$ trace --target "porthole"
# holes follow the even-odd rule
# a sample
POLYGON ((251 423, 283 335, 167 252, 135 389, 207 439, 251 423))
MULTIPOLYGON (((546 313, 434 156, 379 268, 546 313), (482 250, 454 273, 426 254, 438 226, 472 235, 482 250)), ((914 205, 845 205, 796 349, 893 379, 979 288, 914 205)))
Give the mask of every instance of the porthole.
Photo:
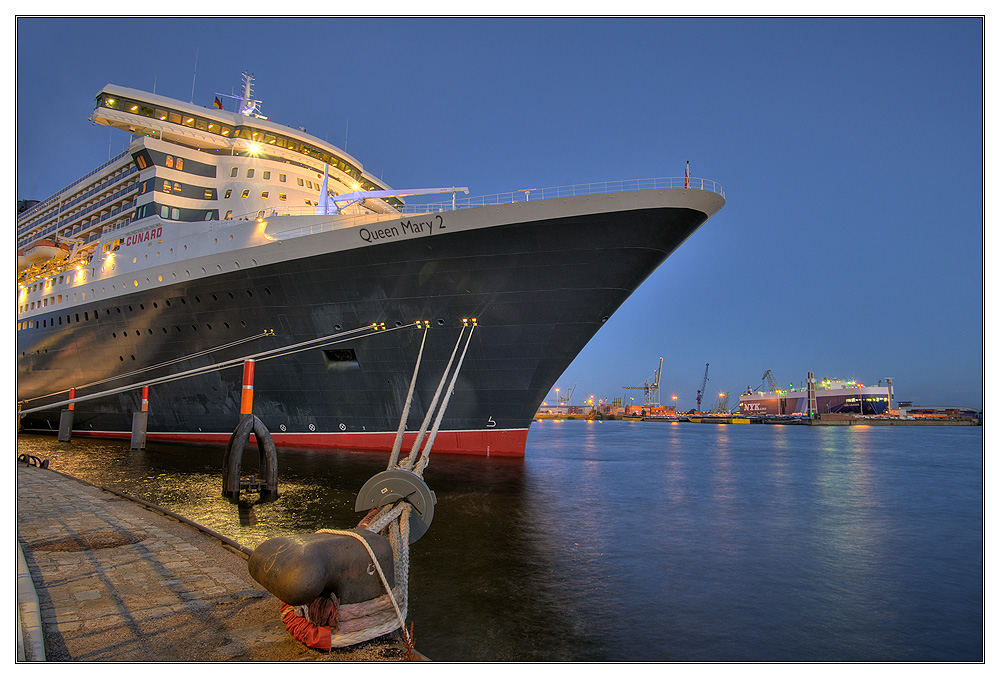
POLYGON ((241 327, 246 328, 247 326, 246 322, 244 321, 240 321, 241 327))
POLYGON ((253 296, 253 294, 251 290, 247 290, 247 295, 252 298, 253 296))
POLYGON ((211 324, 206 324, 206 329, 211 330, 212 328, 211 324))
POLYGON ((337 324, 334 326, 335 330, 340 331, 342 328, 343 327, 339 324, 337 324))
POLYGON ((228 323, 229 322, 224 322, 224 327, 227 329, 231 328, 230 327, 228 323))
POLYGON ((216 294, 212 293, 212 297, 213 301, 218 301, 218 298, 216 294))
POLYGON ((445 324, 445 323, 444 319, 437 319, 437 324, 440 326, 444 326, 445 324))
POLYGON ((200 297, 196 295, 194 298, 195 302, 200 303, 200 297))
POLYGON ((265 294, 270 295, 271 293, 271 292, 268 287, 265 287, 264 290, 265 294))
POLYGON ((254 258, 252 258, 251 261, 252 265, 257 265, 257 260, 254 258))

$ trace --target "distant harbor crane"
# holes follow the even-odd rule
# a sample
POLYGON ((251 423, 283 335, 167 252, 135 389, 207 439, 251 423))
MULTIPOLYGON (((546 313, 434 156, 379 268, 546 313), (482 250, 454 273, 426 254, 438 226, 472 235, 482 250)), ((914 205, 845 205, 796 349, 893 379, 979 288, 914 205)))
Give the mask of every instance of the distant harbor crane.
POLYGON ((706 367, 702 385, 700 390, 698 390, 696 398, 696 411, 701 413, 701 404, 705 389, 709 378, 708 377, 709 363, 706 363, 706 367))
POLYGON ((768 388, 769 392, 776 392, 780 389, 770 369, 767 369, 763 375, 762 380, 767 380, 768 388))
POLYGON ((559 388, 556 388, 555 390, 557 397, 560 406, 566 406, 571 404, 571 400, 576 388, 579 383, 575 383, 572 389, 570 389, 565 395, 559 396, 559 388))
POLYGON ((657 407, 660 405, 659 400, 659 390, 660 378, 662 371, 663 358, 660 356, 658 369, 654 372, 652 384, 647 378, 642 386, 632 387, 623 387, 624 390, 640 390, 644 392, 644 407, 657 407))

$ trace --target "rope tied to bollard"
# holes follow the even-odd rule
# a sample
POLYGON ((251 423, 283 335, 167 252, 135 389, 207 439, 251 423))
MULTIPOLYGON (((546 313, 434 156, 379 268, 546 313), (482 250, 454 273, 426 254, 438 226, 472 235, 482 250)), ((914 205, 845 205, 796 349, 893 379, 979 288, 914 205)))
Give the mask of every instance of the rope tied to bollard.
POLYGON ((305 605, 293 606, 282 602, 282 619, 291 634, 311 647, 331 650, 367 641, 400 629, 407 647, 412 653, 414 646, 412 624, 408 631, 405 623, 408 605, 409 546, 427 530, 436 499, 423 482, 422 475, 428 464, 431 450, 452 395, 476 325, 465 323, 461 331, 408 456, 398 461, 406 423, 414 393, 426 340, 427 327, 422 338, 401 419, 387 469, 371 479, 359 494, 357 509, 370 508, 354 530, 320 529, 316 533, 352 537, 364 546, 374 571, 378 573, 385 594, 370 600, 352 604, 340 604, 335 597, 321 597, 305 605), (386 537, 392 549, 394 586, 390 584, 382 565, 365 533, 386 537), (465 344, 460 355, 458 351, 464 339, 465 344))

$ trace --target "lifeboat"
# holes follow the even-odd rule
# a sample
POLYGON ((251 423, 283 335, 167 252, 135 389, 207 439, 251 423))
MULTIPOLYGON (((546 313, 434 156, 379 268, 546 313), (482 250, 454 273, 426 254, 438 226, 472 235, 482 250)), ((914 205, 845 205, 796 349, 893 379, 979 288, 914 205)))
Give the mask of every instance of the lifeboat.
POLYGON ((17 253, 17 270, 19 274, 31 267, 33 263, 26 255, 22 250, 17 253))
MULTIPOLYGON (((33 243, 25 249, 23 256, 31 263, 36 264, 56 260, 62 260, 67 258, 70 253, 69 247, 65 245, 56 243, 50 240, 42 239, 33 243)), ((19 268, 21 263, 21 255, 19 252, 19 268)))

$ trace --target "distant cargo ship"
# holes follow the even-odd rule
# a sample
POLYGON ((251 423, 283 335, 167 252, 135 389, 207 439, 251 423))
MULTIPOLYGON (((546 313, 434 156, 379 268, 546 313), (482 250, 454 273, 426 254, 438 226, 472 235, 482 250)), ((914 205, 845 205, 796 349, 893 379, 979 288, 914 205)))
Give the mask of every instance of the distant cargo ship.
POLYGON ((532 416, 554 382, 629 295, 697 229, 726 203, 721 187, 710 180, 682 177, 524 190, 482 198, 455 199, 465 188, 393 190, 344 151, 300 129, 279 125, 260 114, 248 75, 234 111, 217 98, 211 108, 111 84, 98 92, 91 121, 132 133, 129 149, 40 203, 21 202, 17 219, 17 391, 23 429, 55 431, 70 390, 76 388, 73 435, 128 437, 142 384, 149 382, 148 439, 226 443, 239 418, 240 368, 212 369, 250 356, 268 360, 256 368, 254 411, 272 432, 276 445, 391 450, 425 329, 427 342, 409 413, 409 432, 415 432, 431 405, 450 352, 471 318, 478 322, 434 450, 522 457, 532 416), (446 203, 410 207, 402 198, 433 193, 452 194, 446 203))
MULTIPOLYGON (((852 380, 825 379, 816 383, 816 400, 815 411, 820 414, 831 413, 870 415, 885 414, 891 406, 892 392, 891 382, 885 386, 870 387, 852 380)), ((805 388, 801 389, 775 390, 767 392, 748 390, 740 396, 740 413, 744 415, 809 415, 809 390, 805 388)))

